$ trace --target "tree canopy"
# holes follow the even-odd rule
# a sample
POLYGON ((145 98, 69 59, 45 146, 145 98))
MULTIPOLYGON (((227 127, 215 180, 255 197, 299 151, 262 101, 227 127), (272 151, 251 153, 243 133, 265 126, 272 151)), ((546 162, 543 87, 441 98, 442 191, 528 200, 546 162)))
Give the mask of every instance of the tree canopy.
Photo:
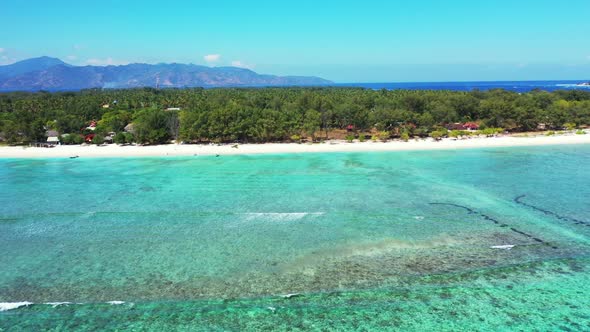
POLYGON ((174 139, 190 142, 259 142, 288 141, 293 137, 326 138, 335 130, 345 130, 352 127, 356 133, 386 132, 393 136, 426 136, 450 123, 475 121, 483 128, 499 127, 511 131, 535 130, 541 123, 548 129, 561 129, 565 124, 590 125, 590 92, 574 90, 549 92, 538 90, 520 94, 499 89, 487 91, 455 92, 451 91, 373 90, 358 88, 329 88, 163 89, 143 88, 125 90, 84 90, 79 92, 35 93, 14 92, 0 94, 0 131, 10 143, 24 143, 42 140, 46 130, 56 130, 63 134, 79 135, 91 120, 97 122, 97 134, 103 137, 110 133, 122 133, 129 124, 133 124, 133 136, 118 136, 118 142, 133 140, 146 144, 164 143, 174 139))

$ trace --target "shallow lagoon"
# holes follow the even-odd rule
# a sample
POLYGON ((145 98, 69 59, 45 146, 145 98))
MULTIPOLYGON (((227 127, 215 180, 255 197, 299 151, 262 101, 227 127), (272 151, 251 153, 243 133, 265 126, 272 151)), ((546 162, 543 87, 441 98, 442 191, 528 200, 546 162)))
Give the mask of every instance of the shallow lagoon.
POLYGON ((384 153, 320 154, 124 159, 92 159, 0 160, 0 302, 30 301, 37 304, 0 312, 0 327, 7 330, 70 329, 236 329, 317 329, 490 330, 577 330, 590 329, 590 298, 584 294, 590 278, 590 204, 590 146, 568 146, 384 153), (491 249, 499 245, 516 245, 512 250, 491 249), (53 307, 46 302, 82 303, 53 307), (287 300, 280 295, 301 293, 287 300), (115 306, 107 301, 126 301, 115 306))

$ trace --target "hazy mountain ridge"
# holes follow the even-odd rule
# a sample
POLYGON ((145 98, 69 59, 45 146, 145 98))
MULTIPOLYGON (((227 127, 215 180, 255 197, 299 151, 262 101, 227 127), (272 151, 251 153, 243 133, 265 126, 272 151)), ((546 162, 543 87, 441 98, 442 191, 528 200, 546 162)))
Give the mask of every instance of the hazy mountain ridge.
POLYGON ((0 66, 0 79, 5 78, 13 77, 24 74, 30 72, 40 70, 44 70, 54 66, 63 65, 70 66, 60 60, 55 58, 45 57, 38 57, 40 58, 27 59, 10 65, 0 66))
POLYGON ((24 60, 11 65, 0 66, 0 90, 5 91, 67 90, 76 90, 92 88, 121 88, 154 87, 168 88, 179 87, 218 87, 241 86, 298 86, 325 85, 333 82, 317 77, 262 75, 248 69, 233 67, 211 67, 189 64, 134 64, 115 66, 73 66, 65 63, 58 59, 46 57, 32 59, 24 60))

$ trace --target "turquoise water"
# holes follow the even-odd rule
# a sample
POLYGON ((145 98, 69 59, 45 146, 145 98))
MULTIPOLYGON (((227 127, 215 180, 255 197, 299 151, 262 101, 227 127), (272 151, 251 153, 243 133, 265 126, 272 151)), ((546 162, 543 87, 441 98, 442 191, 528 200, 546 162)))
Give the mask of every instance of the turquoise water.
POLYGON ((0 303, 29 302, 34 304, 0 312, 0 331, 67 330, 382 330, 426 331, 519 330, 573 331, 590 330, 590 296, 586 296, 590 278, 590 146, 565 146, 417 152, 119 159, 76 159, 0 160, 0 303), (490 248, 503 245, 515 245, 511 250, 490 248), (54 302, 71 302, 55 307, 54 302))

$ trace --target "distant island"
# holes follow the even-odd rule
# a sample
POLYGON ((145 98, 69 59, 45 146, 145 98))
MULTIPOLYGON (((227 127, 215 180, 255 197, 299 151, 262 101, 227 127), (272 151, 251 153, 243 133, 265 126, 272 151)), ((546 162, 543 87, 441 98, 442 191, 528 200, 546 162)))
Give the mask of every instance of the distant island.
POLYGON ((112 89, 145 87, 164 88, 209 87, 241 87, 284 86, 319 86, 332 84, 331 81, 316 77, 296 76, 280 76, 259 74, 249 69, 234 67, 212 67, 190 64, 142 64, 138 63, 118 66, 74 66, 66 63, 57 58, 45 57, 39 57, 18 62, 10 65, 0 66, 0 91, 74 91, 93 88, 108 88, 112 89))

